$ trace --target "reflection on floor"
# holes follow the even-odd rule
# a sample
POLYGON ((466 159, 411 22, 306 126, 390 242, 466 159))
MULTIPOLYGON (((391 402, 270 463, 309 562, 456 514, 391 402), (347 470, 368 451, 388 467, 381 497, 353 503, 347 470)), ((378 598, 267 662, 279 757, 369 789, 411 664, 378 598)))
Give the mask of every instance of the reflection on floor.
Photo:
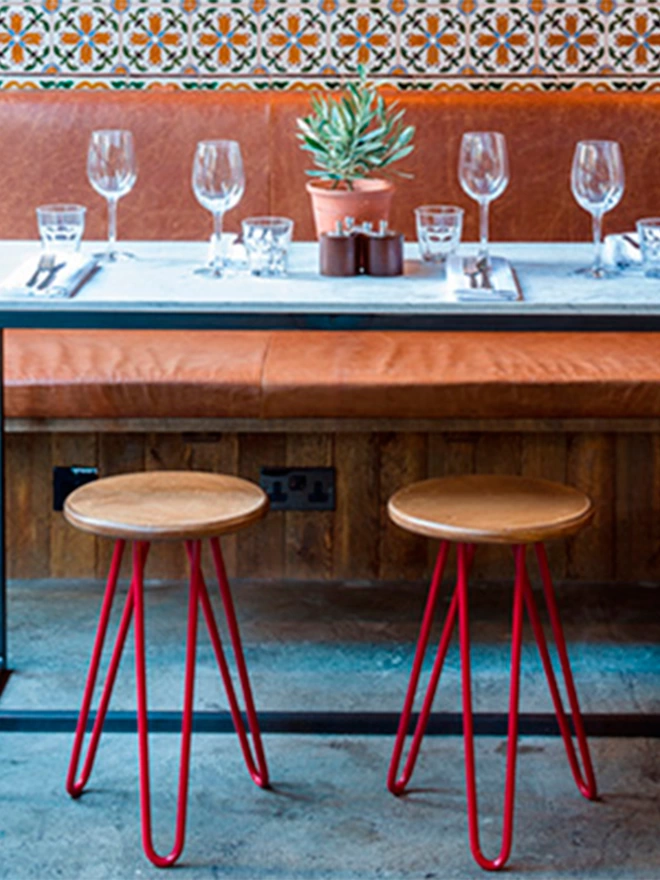
MULTIPOLYGON (((390 737, 268 736, 265 740, 276 790, 262 793, 248 781, 234 737, 224 735, 195 736, 187 845, 178 876, 292 880, 469 878, 481 875, 468 856, 461 739, 435 736, 425 742, 412 795, 399 801, 385 792, 384 780, 392 743, 390 737)), ((270 711, 400 711, 425 592, 423 585, 264 584, 241 582, 234 591, 258 708, 270 711)), ((104 738, 89 793, 75 804, 64 794, 63 783, 71 738, 60 734, 0 734, 0 878, 120 878, 156 876, 141 852, 138 821, 136 737, 119 733, 104 738)), ((603 802, 587 804, 573 788, 560 739, 523 739, 520 755, 516 829, 509 876, 659 879, 660 740, 593 740, 592 746, 603 802)), ((585 712, 660 712, 660 590, 656 587, 560 587, 559 600, 580 697, 585 712)), ((0 701, 0 709, 77 709, 103 587, 93 583, 13 583, 10 592, 10 660, 16 670, 0 701)), ((484 584, 471 592, 475 709, 505 712, 508 681, 510 587, 484 584)), ((186 591, 178 584, 152 584, 147 591, 150 708, 175 711, 181 703, 186 591)), ((488 854, 498 848, 505 751, 499 739, 482 738, 478 746, 483 843, 488 854)), ((178 761, 178 736, 153 737, 156 838, 162 850, 170 846, 178 761)), ((528 627, 524 653, 521 709, 527 712, 548 712, 552 708, 528 627)), ((201 628, 196 707, 208 710, 225 709, 208 642, 201 628)), ((459 663, 455 646, 449 654, 436 706, 439 711, 459 711, 459 663)), ((111 709, 134 710, 134 684, 129 644, 111 709)))

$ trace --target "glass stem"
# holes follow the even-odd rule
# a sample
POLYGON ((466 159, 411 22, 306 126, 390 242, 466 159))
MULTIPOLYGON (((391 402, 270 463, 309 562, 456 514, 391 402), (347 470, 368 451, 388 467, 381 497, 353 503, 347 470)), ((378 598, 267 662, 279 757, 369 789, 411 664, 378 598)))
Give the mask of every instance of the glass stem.
POLYGON ((223 270, 222 243, 223 217, 223 213, 213 213, 213 237, 211 263, 212 274, 221 275, 223 270))
POLYGON ((111 197, 108 201, 108 254, 114 254, 116 250, 117 232, 117 199, 111 197))
POLYGON ((593 215, 592 221, 594 248, 594 258, 593 271, 595 275, 601 272, 603 267, 602 260, 602 214, 598 213, 593 215))
POLYGON ((488 260, 489 255, 488 250, 488 214, 489 204, 486 200, 479 203, 479 247, 478 258, 488 260))

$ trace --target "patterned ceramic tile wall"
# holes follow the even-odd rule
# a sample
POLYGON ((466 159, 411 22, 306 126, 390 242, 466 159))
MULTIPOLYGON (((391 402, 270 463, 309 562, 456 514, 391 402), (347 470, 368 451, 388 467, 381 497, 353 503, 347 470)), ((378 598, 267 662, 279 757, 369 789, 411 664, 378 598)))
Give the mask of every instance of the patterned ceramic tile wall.
POLYGON ((594 81, 612 88, 660 88, 660 1, 574 0, 559 3, 548 0, 269 0, 141 0, 0 2, 0 86, 7 88, 25 86, 69 88, 100 83, 112 88, 146 88, 157 83, 186 88, 301 87, 321 81, 331 86, 364 64, 373 76, 403 88, 502 88, 535 85, 542 88, 567 88, 594 81))

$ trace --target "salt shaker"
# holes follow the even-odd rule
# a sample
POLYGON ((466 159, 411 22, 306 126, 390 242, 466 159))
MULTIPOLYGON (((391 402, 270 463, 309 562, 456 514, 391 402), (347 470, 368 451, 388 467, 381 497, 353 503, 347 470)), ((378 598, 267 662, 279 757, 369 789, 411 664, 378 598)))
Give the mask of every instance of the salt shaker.
POLYGON ((369 234, 364 236, 364 271, 368 274, 375 276, 397 276, 403 274, 403 235, 389 230, 387 221, 381 221, 378 232, 369 234))
POLYGON ((341 221, 338 221, 334 233, 322 233, 320 237, 320 274, 326 276, 343 277, 356 275, 358 271, 357 243, 355 234, 348 234, 344 231, 341 221))

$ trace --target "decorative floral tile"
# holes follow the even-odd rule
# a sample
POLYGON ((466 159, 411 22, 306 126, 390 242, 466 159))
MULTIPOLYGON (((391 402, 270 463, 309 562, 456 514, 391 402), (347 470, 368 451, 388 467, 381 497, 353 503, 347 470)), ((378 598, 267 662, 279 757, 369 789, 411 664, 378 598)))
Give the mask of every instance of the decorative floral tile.
POLYGON ((255 65, 258 46, 258 35, 255 17, 235 5, 206 9, 192 18, 192 56, 194 64, 200 72, 214 74, 245 74, 255 65))
POLYGON ((465 18, 444 3, 442 6, 430 6, 420 7, 409 13, 403 21, 400 42, 400 52, 402 60, 409 72, 441 74, 455 73, 465 64, 467 47, 465 18))
POLYGON ((264 15, 261 26, 261 63, 267 70, 282 73, 317 73, 321 71, 327 59, 327 27, 326 16, 316 6, 312 7, 281 5, 264 15))
POLYGON ((543 15, 540 20, 539 35, 540 62, 544 70, 560 73, 592 73, 603 67, 606 61, 606 51, 605 26, 603 17, 585 7, 571 6, 557 8, 543 15))
POLYGON ((609 27, 609 35, 610 55, 614 68, 618 71, 634 73, 656 73, 660 71, 660 8, 653 6, 628 5, 619 9, 612 18, 609 27))
POLYGON ((395 64, 397 45, 397 26, 394 19, 383 9, 376 6, 364 6, 353 9, 347 9, 332 18, 331 53, 334 62, 341 71, 355 72, 359 64, 365 66, 371 74, 386 72, 395 64))
POLYGON ((73 4, 67 11, 60 10, 54 18, 53 50, 59 69, 76 72, 106 72, 113 69, 117 62, 119 51, 119 22, 102 4, 95 4, 90 6, 73 4))
POLYGON ((176 5, 136 5, 131 2, 128 13, 122 18, 123 61, 132 72, 145 73, 175 73, 183 70, 188 54, 188 16, 176 5))
POLYGON ((50 31, 51 27, 50 16, 38 4, 0 4, 0 70, 16 73, 31 72, 45 67, 50 52, 50 31))
POLYGON ((507 74, 526 72, 533 64, 535 49, 535 35, 534 16, 524 7, 500 5, 486 7, 470 20, 469 29, 470 64, 476 72, 507 74))
POLYGON ((4 83, 35 82, 34 77, 47 77, 48 87, 71 87, 76 83, 108 80, 110 87, 144 88, 151 83, 191 87, 191 80, 206 88, 231 87, 232 76, 255 87, 299 88, 311 77, 334 88, 361 63, 377 80, 399 83, 401 87, 427 89, 451 81, 470 87, 498 89, 509 83, 513 88, 538 81, 540 88, 570 88, 577 79, 590 77, 613 88, 660 88, 660 0, 31 0, 0 2, 0 72, 4 83))

